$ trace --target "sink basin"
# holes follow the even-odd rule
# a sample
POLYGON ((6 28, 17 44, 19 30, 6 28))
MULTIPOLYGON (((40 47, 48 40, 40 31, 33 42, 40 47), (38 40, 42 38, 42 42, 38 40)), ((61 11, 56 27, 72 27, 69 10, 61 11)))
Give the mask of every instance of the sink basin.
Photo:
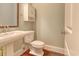
POLYGON ((1 33, 0 36, 1 37, 9 35, 14 34, 14 32, 4 32, 6 33, 1 33))
POLYGON ((12 31, 10 32, 0 33, 0 46, 3 45, 4 45, 11 42, 19 39, 23 39, 23 37, 27 34, 31 32, 35 32, 33 31, 12 31), (2 43, 2 44, 1 45, 1 43, 2 43))
POLYGON ((11 35, 15 34, 19 34, 27 32, 30 32, 28 31, 12 31, 10 32, 0 33, 0 37, 11 35))

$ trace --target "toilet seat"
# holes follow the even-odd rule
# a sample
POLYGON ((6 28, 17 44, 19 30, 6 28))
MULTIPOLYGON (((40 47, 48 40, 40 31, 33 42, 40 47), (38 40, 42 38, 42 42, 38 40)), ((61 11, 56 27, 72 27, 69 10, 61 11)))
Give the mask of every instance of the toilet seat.
POLYGON ((31 45, 36 48, 43 48, 45 44, 44 42, 40 41, 35 41, 31 42, 31 45))

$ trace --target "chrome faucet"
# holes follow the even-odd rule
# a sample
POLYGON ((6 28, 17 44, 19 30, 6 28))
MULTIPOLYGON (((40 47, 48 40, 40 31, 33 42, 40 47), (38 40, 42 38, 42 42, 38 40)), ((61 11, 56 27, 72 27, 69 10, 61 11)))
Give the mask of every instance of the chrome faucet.
POLYGON ((6 25, 7 26, 1 25, 2 29, 1 32, 5 32, 9 31, 9 27, 10 26, 6 25))
POLYGON ((4 26, 3 27, 3 31, 1 32, 6 32, 6 28, 8 27, 4 26))
POLYGON ((8 32, 9 30, 9 26, 7 24, 6 28, 8 32))

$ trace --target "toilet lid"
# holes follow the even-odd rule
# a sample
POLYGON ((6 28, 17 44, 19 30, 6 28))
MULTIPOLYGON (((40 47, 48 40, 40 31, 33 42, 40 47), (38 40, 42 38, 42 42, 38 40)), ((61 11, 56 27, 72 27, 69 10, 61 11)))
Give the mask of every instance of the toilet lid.
POLYGON ((40 45, 38 46, 43 45, 44 45, 44 42, 40 41, 34 41, 30 44, 35 45, 40 45))

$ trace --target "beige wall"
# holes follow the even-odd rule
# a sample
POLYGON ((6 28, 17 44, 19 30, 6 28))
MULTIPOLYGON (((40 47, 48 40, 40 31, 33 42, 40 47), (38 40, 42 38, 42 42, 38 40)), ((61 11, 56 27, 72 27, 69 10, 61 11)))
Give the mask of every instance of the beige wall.
POLYGON ((54 3, 47 4, 37 3, 39 4, 34 4, 32 5, 36 8, 37 12, 37 16, 36 20, 37 24, 36 23, 37 35, 37 40, 40 40, 45 42, 46 44, 54 46, 61 47, 63 48, 64 46, 64 35, 63 35, 60 33, 64 31, 64 4, 58 4, 60 3, 54 4, 56 3, 52 4, 54 3))

